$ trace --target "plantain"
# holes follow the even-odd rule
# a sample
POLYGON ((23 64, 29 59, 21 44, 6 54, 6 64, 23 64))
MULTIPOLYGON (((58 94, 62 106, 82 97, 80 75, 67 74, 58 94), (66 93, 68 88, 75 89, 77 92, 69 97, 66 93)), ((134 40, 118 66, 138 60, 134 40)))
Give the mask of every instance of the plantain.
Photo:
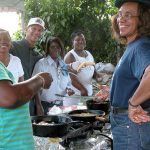
POLYGON ((78 72, 83 68, 87 67, 88 66, 94 66, 96 64, 93 62, 84 62, 82 63, 78 66, 77 71, 78 72))

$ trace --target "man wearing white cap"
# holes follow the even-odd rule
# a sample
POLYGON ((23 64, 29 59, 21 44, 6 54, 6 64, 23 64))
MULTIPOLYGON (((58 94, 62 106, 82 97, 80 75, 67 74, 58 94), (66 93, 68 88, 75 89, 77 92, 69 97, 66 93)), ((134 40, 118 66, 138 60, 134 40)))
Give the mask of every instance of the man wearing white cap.
POLYGON ((27 26, 25 38, 19 41, 14 41, 13 43, 13 47, 11 51, 12 54, 20 58, 23 66, 24 72, 25 73, 24 76, 25 80, 29 79, 31 76, 33 68, 37 60, 39 60, 42 56, 38 53, 34 51, 34 48, 36 43, 41 36, 42 32, 43 31, 45 27, 44 26, 44 22, 41 18, 35 17, 37 18, 31 18, 29 21, 27 26))
MULTIPOLYGON (((45 28, 45 24, 43 20, 41 18, 37 17, 33 18, 31 18, 28 23, 27 26, 25 38, 19 41, 15 41, 13 42, 13 46, 10 52, 11 53, 16 56, 20 58, 21 60, 24 71, 24 79, 26 80, 30 78, 32 74, 33 69, 36 62, 41 58, 42 58, 42 55, 35 51, 34 48, 36 43, 41 36, 42 33, 45 28)), ((33 112, 29 112, 32 114, 33 114, 33 112)), ((32 107, 33 109, 33 106, 32 107)))

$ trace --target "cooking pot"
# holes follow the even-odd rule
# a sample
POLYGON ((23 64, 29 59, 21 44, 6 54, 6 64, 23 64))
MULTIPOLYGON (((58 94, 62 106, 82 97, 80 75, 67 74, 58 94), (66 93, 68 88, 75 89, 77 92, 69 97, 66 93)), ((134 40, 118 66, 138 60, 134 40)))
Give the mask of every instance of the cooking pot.
POLYGON ((33 135, 43 137, 61 137, 68 133, 72 119, 66 116, 63 116, 54 115, 50 116, 31 116, 33 131, 33 135), (48 123, 48 125, 41 125, 41 122, 48 123))
POLYGON ((64 114, 65 115, 59 115, 43 116, 31 116, 33 132, 33 135, 43 137, 61 137, 67 134, 70 130, 70 129, 74 124, 74 126, 77 125, 79 126, 85 124, 84 122, 80 121, 74 121, 68 116, 64 114), (40 122, 44 122, 44 124, 40 124, 42 123, 40 122), (46 122, 47 125, 45 125, 46 122))
POLYGON ((99 102, 95 101, 92 99, 86 101, 86 105, 89 110, 101 110, 107 113, 109 112, 110 104, 110 102, 109 101, 99 102))
POLYGON ((88 122, 92 123, 96 121, 96 117, 99 116, 104 116, 105 114, 105 112, 100 110, 76 110, 69 112, 69 116, 70 116, 72 120, 78 120, 86 122, 88 122))

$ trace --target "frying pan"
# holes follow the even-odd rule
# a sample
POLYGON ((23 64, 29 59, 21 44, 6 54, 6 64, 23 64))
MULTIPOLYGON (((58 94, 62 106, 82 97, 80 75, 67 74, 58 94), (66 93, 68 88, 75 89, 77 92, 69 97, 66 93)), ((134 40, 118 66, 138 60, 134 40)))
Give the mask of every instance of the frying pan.
POLYGON ((68 117, 62 116, 52 115, 54 116, 31 116, 32 125, 33 131, 33 135, 43 137, 61 137, 68 133, 70 126, 71 121, 72 123, 72 119, 68 117), (40 122, 43 121, 47 123, 49 123, 49 125, 39 125, 38 123, 40 122))
POLYGON ((101 110, 107 113, 109 112, 110 102, 108 101, 101 102, 93 101, 93 99, 89 99, 91 100, 87 100, 86 103, 88 109, 91 110, 101 110))
POLYGON ((71 120, 78 120, 86 122, 88 122, 92 123, 96 121, 96 117, 99 116, 104 116, 105 114, 105 112, 100 110, 76 110, 69 112, 69 116, 73 119, 71 120))
POLYGON ((80 121, 73 121, 69 116, 63 115, 52 115, 50 116, 31 116, 32 125, 33 131, 33 135, 43 137, 61 137, 67 134, 69 131, 73 123, 75 126, 75 124, 79 125, 80 124, 84 124, 84 122, 80 121), (42 122, 43 122, 43 121, 49 124, 47 125, 42 125, 38 123, 42 122))

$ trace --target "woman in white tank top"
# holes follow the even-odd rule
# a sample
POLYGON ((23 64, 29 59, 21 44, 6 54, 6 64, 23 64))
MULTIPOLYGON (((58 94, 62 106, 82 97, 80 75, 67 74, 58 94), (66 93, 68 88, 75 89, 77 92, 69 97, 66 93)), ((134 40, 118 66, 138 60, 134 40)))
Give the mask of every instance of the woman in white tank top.
MULTIPOLYGON (((69 51, 66 55, 64 59, 67 64, 70 64, 77 61, 82 62, 94 62, 94 58, 93 57, 89 51, 85 50, 86 45, 86 41, 84 36, 82 32, 78 31, 77 32, 73 32, 71 36, 72 41, 73 49, 69 51)), ((76 75, 70 74, 71 80, 72 80, 73 90, 74 90, 76 95, 89 96, 91 96, 93 94, 92 83, 92 79, 94 75, 95 71, 94 66, 88 66, 82 69, 78 72, 76 72, 76 75)), ((71 104, 71 102, 70 101, 70 105, 73 104, 77 104, 79 102, 79 98, 78 100, 73 99, 71 104)))

